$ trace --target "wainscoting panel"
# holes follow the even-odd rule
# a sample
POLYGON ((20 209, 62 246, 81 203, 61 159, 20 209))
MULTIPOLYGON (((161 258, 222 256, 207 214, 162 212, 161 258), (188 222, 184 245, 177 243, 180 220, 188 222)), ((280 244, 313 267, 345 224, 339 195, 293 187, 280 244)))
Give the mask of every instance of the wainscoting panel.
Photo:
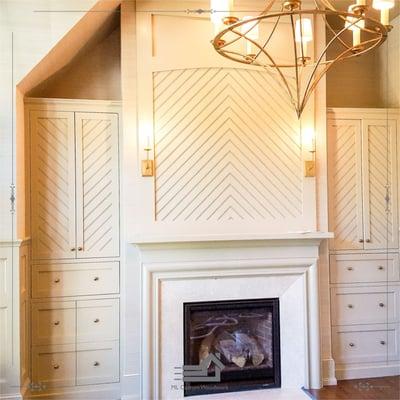
POLYGON ((302 153, 299 123, 285 94, 273 76, 262 71, 224 68, 200 68, 157 72, 153 73, 154 93, 154 125, 156 174, 155 183, 156 220, 166 222, 197 222, 281 220, 286 218, 295 219, 301 217, 303 212, 303 184, 302 153))

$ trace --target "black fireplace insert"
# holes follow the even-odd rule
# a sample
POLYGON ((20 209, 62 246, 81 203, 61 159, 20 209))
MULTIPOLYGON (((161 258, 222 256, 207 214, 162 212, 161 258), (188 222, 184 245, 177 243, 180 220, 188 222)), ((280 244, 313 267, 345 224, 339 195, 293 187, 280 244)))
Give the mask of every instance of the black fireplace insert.
POLYGON ((280 351, 279 299, 275 298, 262 299, 184 303, 184 395, 188 396, 281 387, 280 351))

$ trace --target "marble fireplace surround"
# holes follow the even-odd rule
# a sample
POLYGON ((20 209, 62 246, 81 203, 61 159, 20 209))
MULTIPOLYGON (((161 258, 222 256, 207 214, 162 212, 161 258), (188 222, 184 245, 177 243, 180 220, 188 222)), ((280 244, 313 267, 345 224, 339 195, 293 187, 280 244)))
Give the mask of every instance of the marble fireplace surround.
MULTIPOLYGON (((140 237, 135 242, 140 252, 142 275, 142 399, 162 400, 183 399, 182 383, 174 380, 175 367, 183 366, 183 302, 280 297, 281 355, 282 389, 265 389, 271 391, 298 391, 300 396, 301 388, 318 388, 322 387, 319 322, 318 281, 318 262, 319 246, 322 240, 332 237, 331 233, 315 232, 301 234, 220 236, 163 238, 159 237, 140 237)), ((229 399, 251 398, 243 397, 243 393, 229 393, 229 399)), ((198 399, 213 397, 207 396, 194 396, 198 399)), ((213 395, 222 399, 223 395, 213 395)))

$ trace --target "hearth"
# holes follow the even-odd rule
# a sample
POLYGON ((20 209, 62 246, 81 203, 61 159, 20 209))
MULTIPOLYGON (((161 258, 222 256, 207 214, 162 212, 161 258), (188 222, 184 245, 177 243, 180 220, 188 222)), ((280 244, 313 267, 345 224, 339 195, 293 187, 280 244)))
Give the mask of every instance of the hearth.
POLYGON ((188 372, 187 366, 203 366, 204 371, 201 375, 201 369, 185 373, 184 395, 187 396, 258 389, 276 388, 281 386, 280 350, 279 298, 268 299, 198 302, 184 304, 184 363, 188 372))

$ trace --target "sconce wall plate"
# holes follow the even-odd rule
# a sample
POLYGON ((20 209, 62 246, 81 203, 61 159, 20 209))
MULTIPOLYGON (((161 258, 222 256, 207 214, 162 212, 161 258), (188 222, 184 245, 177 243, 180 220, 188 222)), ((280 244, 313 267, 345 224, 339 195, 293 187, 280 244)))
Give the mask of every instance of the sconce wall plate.
POLYGON ((152 160, 142 160, 141 167, 142 173, 142 177, 153 177, 154 175, 154 161, 152 160))
POLYGON ((315 177, 316 175, 316 164, 314 160, 306 160, 304 163, 305 173, 305 177, 315 177))

